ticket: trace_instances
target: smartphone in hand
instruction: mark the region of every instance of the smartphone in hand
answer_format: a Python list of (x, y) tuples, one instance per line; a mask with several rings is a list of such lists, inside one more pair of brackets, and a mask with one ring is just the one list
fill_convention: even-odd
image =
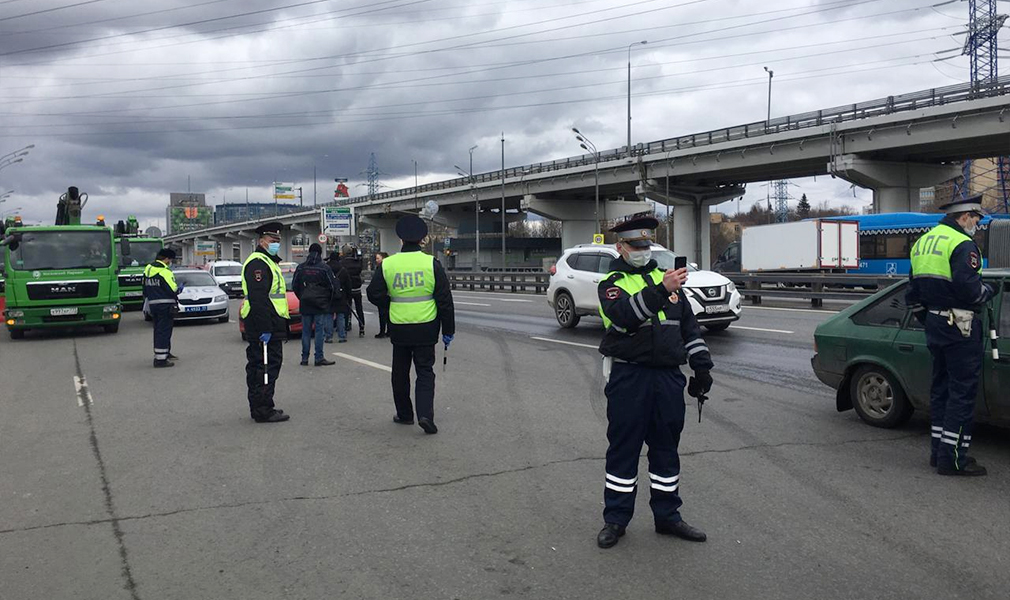
[(687, 256), (676, 256), (674, 264), (674, 270), (677, 270), (687, 268)]

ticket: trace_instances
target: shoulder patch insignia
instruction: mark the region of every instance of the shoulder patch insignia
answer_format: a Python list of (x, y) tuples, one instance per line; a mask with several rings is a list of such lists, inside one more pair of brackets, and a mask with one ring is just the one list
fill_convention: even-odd
[(977, 270), (981, 266), (979, 254), (973, 251), (969, 255), (969, 265), (973, 270)]
[(614, 300), (621, 296), (621, 289), (618, 287), (609, 287), (605, 292), (605, 297), (609, 300)]
[(254, 277), (257, 282), (261, 282), (263, 279), (263, 271), (261, 270), (254, 270)]

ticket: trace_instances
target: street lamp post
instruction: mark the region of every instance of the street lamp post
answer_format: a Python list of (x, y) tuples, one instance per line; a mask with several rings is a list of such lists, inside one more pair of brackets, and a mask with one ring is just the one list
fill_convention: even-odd
[(764, 67), (764, 69), (768, 74), (768, 95), (767, 108), (766, 131), (770, 124), (771, 105), (772, 95), (772, 83), (774, 71), (769, 69), (768, 67)]
[(632, 119), (631, 104), (631, 49), (637, 45), (644, 45), (648, 43), (646, 39), (638, 42), (633, 43), (628, 45), (628, 56), (627, 71), (628, 75), (627, 96), (627, 142), (628, 156), (631, 157), (631, 142), (632, 138), (631, 133), (631, 123)]
[(576, 138), (580, 143), (580, 147), (592, 153), (594, 157), (595, 168), (594, 171), (595, 202), (594, 213), (594, 218), (596, 222), (595, 233), (600, 234), (599, 201), (599, 180), (598, 176), (599, 162), (599, 153), (595, 145), (583, 134), (576, 128), (572, 127), (572, 131), (576, 134)]
[(506, 235), (507, 227), (505, 197), (505, 141), (504, 134), (502, 131), (501, 144), (501, 220), (502, 224), (501, 245), (502, 269), (505, 270), (506, 266)]
[(469, 148), (469, 167), (468, 176), (462, 173), (463, 169), (457, 165), (453, 165), (459, 172), (459, 176), (467, 177), (470, 185), (472, 195), (475, 205), (475, 250), (474, 267), (476, 271), (479, 267), (480, 251), (479, 210), (479, 199), (474, 185), (473, 168), (473, 151), (479, 146), (475, 145)]

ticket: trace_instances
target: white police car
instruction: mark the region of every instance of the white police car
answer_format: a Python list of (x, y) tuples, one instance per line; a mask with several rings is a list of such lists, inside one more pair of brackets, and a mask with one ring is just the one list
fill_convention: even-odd
[[(620, 255), (614, 245), (599, 245), (583, 244), (565, 251), (551, 271), (551, 278), (547, 293), (547, 301), (554, 310), (558, 323), (565, 328), (575, 327), (584, 315), (599, 316), (598, 284), (610, 270), (610, 262)], [(742, 311), (741, 297), (732, 281), (720, 274), (710, 271), (698, 270), (694, 264), (688, 266), (689, 272), (685, 292), (699, 323), (712, 331), (719, 331), (727, 328), (731, 322), (739, 319)], [(661, 269), (673, 269), (676, 254), (659, 245), (652, 244), (652, 257)]]
[[(185, 287), (179, 295), (179, 312), (174, 315), (174, 320), (208, 320), (215, 319), (223, 324), (229, 321), (229, 299), (227, 294), (218, 284), (214, 277), (204, 269), (190, 268), (172, 269), (177, 283)], [(146, 320), (152, 320), (145, 303), (144, 315)]]

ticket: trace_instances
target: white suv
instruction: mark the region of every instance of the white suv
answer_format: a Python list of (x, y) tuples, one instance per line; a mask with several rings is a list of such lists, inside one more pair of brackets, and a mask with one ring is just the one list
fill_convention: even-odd
[(219, 286), (227, 293), (229, 297), (242, 297), (242, 291), (241, 283), (242, 279), (242, 263), (234, 261), (218, 260), (209, 264), (208, 270), (218, 283)]
[[(584, 315), (599, 316), (598, 284), (610, 270), (610, 262), (619, 255), (614, 245), (599, 245), (583, 244), (565, 251), (551, 271), (551, 278), (547, 293), (547, 300), (554, 311), (559, 324), (565, 328), (575, 327)], [(725, 330), (732, 321), (738, 320), (742, 311), (741, 297), (732, 281), (716, 272), (698, 270), (694, 264), (688, 266), (689, 272), (685, 292), (699, 323), (712, 331)], [(659, 268), (673, 269), (676, 254), (655, 243), (652, 247), (652, 258), (657, 261)]]

